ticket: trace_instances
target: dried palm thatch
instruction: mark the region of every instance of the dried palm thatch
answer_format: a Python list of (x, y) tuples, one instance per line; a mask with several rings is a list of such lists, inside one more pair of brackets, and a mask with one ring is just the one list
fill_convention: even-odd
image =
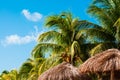
[(70, 64), (66, 62), (63, 62), (63, 63), (56, 66), (48, 70), (42, 74), (40, 76), (38, 79), (39, 80), (90, 80), (90, 77), (89, 76), (85, 74), (81, 74), (80, 76), (80, 74), (77, 68), (76, 68)]
[(109, 50), (104, 51), (101, 53), (97, 54), (94, 56), (90, 58), (86, 61), (79, 67), (79, 71), (82, 72), (87, 73), (85, 72), (94, 73), (107, 72), (111, 72), (111, 80), (115, 80), (114, 77), (114, 71), (116, 71), (120, 70), (120, 51), (116, 49), (107, 49)]

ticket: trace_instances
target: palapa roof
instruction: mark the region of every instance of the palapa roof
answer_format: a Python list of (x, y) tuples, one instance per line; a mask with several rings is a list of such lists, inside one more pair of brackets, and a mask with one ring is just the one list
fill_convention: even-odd
[(100, 72), (107, 72), (108, 70), (108, 72), (114, 69), (114, 70), (118, 71), (116, 70), (120, 70), (120, 51), (117, 49), (109, 49), (107, 50), (97, 54), (94, 56), (85, 61), (79, 68), (79, 71), (82, 72), (89, 72), (93, 73)]
[(60, 64), (52, 68), (51, 68), (43, 73), (43, 75), (42, 73), (38, 79), (39, 80), (90, 80), (88, 76), (84, 74), (81, 74), (81, 76), (77, 68), (66, 62), (64, 62)]

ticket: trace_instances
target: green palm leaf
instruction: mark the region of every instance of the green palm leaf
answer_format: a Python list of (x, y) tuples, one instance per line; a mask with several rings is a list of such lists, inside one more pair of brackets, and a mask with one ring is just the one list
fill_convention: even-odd
[(45, 52), (48, 53), (52, 51), (53, 52), (59, 53), (60, 52), (65, 49), (60, 45), (49, 43), (42, 43), (40, 44), (39, 44), (34, 48), (32, 52), (32, 56), (35, 58), (45, 57), (45, 53), (44, 55)]
[(99, 44), (92, 49), (91, 48), (90, 55), (92, 56), (96, 54), (97, 53), (99, 53), (108, 49), (113, 48), (117, 48), (116, 44), (114, 43), (101, 43)]
[(95, 28), (91, 28), (87, 29), (84, 29), (78, 32), (78, 34), (76, 36), (77, 40), (78, 39), (82, 36), (86, 37), (88, 39), (93, 42), (97, 42), (110, 41), (114, 41), (115, 39), (115, 37), (111, 34), (106, 31), (107, 30), (100, 28), (102, 29), (98, 28), (99, 29)]
[(67, 38), (68, 37), (66, 37), (62, 34), (59, 32), (53, 31), (49, 31), (47, 32), (46, 32), (40, 35), (38, 39), (38, 43), (42, 42), (43, 43), (49, 42), (54, 43), (61, 45), (64, 44), (62, 45), (67, 45), (67, 41), (66, 43)]
[(118, 18), (118, 19), (113, 26), (116, 27), (117, 31), (116, 29), (116, 35), (115, 36), (118, 43), (120, 43), (120, 18)]
[[(80, 64), (84, 63), (83, 62), (80, 55), (82, 52), (80, 51), (81, 49), (79, 43), (76, 41), (74, 41), (71, 46), (71, 53), (70, 51), (71, 59), (71, 63), (75, 65)], [(78, 58), (75, 60), (73, 59)], [(78, 63), (75, 63), (76, 62)]]
[(89, 13), (93, 16), (99, 20), (102, 25), (102, 27), (106, 28), (108, 31), (114, 34), (115, 34), (115, 30), (116, 30), (113, 26), (114, 24), (118, 19), (120, 15), (120, 9), (119, 11), (120, 8), (119, 3), (120, 5), (120, 1), (118, 0), (94, 0), (92, 4), (92, 6), (91, 4), (89, 8), (88, 9), (88, 13)]
[(34, 66), (34, 64), (30, 62), (25, 62), (25, 64), (24, 62), (20, 68), (19, 73), (19, 79), (17, 80), (27, 80), (29, 76), (29, 73)]
[(42, 73), (50, 68), (51, 68), (58, 64), (62, 62), (62, 57), (56, 56), (51, 56), (45, 60), (39, 68), (39, 75), (42, 74)]

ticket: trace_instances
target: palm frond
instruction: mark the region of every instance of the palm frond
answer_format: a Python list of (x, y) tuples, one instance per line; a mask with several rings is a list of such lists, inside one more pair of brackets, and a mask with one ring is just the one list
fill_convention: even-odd
[(35, 60), (34, 58), (33, 64), (34, 62), (34, 66), (29, 73), (28, 80), (34, 80), (38, 79), (39, 73), (38, 75), (38, 70), (39, 68), (46, 59), (44, 58), (36, 58)]
[(85, 20), (81, 20), (83, 21), (79, 21), (77, 25), (76, 30), (77, 31), (88, 28), (100, 28), (102, 27), (98, 25)]
[(55, 38), (59, 38), (57, 37), (62, 36), (62, 34), (58, 32), (54, 31), (49, 31), (47, 32), (46, 32), (42, 34), (38, 37), (38, 42), (48, 42), (52, 40), (52, 41), (55, 40), (57, 39)]
[(29, 76), (27, 80), (37, 80), (39, 76), (38, 73), (34, 73), (36, 72), (33, 73)]
[(61, 63), (62, 58), (57, 56), (52, 56), (48, 58), (42, 63), (42, 64), (39, 68), (39, 74), (43, 74), (42, 73), (50, 68), (51, 68), (55, 66), (60, 63)]
[(97, 4), (95, 5), (99, 4), (100, 7), (108, 9), (114, 7), (112, 6), (113, 2), (112, 0), (94, 0), (93, 3), (93, 4)]
[[(108, 26), (108, 25), (106, 25), (107, 22), (108, 24), (114, 24), (114, 22), (113, 19), (111, 17), (107, 12), (105, 9), (100, 8), (94, 5), (91, 5), (88, 10), (87, 12), (90, 13), (92, 16), (96, 17), (100, 21), (101, 24), (105, 26)], [(109, 26), (110, 26), (110, 25)]]
[[(70, 19), (71, 18), (67, 18), (71, 16), (69, 13), (61, 13), (61, 15), (56, 15), (52, 16), (54, 15), (47, 17), (45, 25), (50, 28), (54, 28), (58, 30), (59, 28), (61, 30), (68, 29), (69, 25), (68, 27)], [(68, 14), (68, 15), (67, 16), (67, 14)]]
[(49, 42), (54, 43), (61, 45), (63, 44), (66, 45), (67, 45), (66, 40), (69, 39), (62, 34), (62, 33), (55, 31), (49, 31), (47, 32), (46, 32), (42, 34), (38, 37), (38, 43), (43, 42), (41, 43), (45, 42), (44, 43), (48, 42), (51, 43)]
[(95, 55), (95, 54), (106, 50), (112, 48), (117, 48), (116, 44), (111, 42), (112, 43), (101, 43), (96, 46), (92, 49), (91, 50), (90, 52), (89, 52), (91, 56)]
[(63, 46), (57, 44), (47, 43), (41, 43), (37, 45), (32, 51), (32, 56), (35, 58), (45, 57), (45, 54), (50, 52), (54, 52), (58, 53), (62, 51), (63, 50), (64, 50)]
[(29, 62), (25, 62), (25, 64), (24, 62), (20, 68), (20, 73), (19, 71), (20, 74), (25, 73), (29, 73), (31, 69), (32, 69), (34, 65), (33, 64)]
[(32, 69), (34, 66), (33, 64), (29, 62), (26, 62), (21, 65), (23, 66), (21, 66), (19, 71), (18, 80), (24, 80), (28, 79), (29, 75), (29, 73)]
[(71, 28), (72, 18), (72, 14), (69, 12), (62, 12), (60, 16), (64, 19), (65, 19), (65, 23), (63, 24), (65, 24), (67, 29), (70, 29)]
[(96, 42), (97, 40), (97, 42), (101, 41), (99, 42), (104, 41), (114, 41), (115, 39), (115, 37), (104, 29), (100, 28), (102, 29), (98, 28), (99, 29), (95, 28), (89, 28), (91, 29), (86, 29), (80, 30), (76, 36), (77, 40), (78, 39), (82, 36), (85, 35), (83, 36), (87, 38), (91, 41)]
[(120, 5), (119, 7), (120, 1), (118, 0), (94, 0), (92, 5), (90, 5), (90, 7), (88, 9), (88, 13), (89, 13), (96, 18), (97, 18), (102, 26), (103, 27), (109, 30), (109, 32), (113, 33), (111, 32), (113, 32), (114, 35), (115, 31), (115, 28), (113, 26), (115, 22), (116, 22), (120, 15), (120, 10), (119, 12), (120, 7)]
[(116, 32), (115, 36), (118, 43), (120, 42), (120, 18), (118, 18), (118, 19), (113, 26), (116, 27)]
[[(80, 55), (82, 54), (80, 46), (78, 42), (77, 41), (73, 41), (72, 45), (71, 46), (71, 54), (70, 52), (71, 58), (71, 62), (72, 64), (77, 66), (78, 65), (82, 64), (83, 62)], [(74, 60), (75, 59), (77, 60)]]
[(71, 24), (71, 29), (75, 29), (79, 24), (79, 19), (76, 18), (72, 20), (70, 26)]
[(71, 46), (71, 55), (70, 53), (71, 57), (71, 59), (72, 61), (74, 57), (76, 54), (79, 58), (80, 56), (81, 50), (80, 52), (81, 49), (78, 42), (76, 41), (74, 41)]

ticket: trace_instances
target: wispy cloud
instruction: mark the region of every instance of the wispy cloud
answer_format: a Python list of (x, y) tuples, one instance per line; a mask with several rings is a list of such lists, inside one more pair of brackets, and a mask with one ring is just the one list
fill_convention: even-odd
[(35, 22), (39, 21), (42, 17), (42, 14), (38, 13), (39, 12), (30, 13), (29, 10), (25, 9), (24, 10), (23, 8), (22, 13), (26, 18), (27, 19), (31, 21)]
[(1, 42), (3, 43), (1, 44), (4, 44), (4, 46), (12, 44), (25, 44), (30, 42), (34, 40), (35, 37), (34, 36), (26, 35), (28, 36), (23, 36), (23, 37), (16, 34), (12, 35), (6, 36), (5, 40)]
[(19, 34), (14, 34), (7, 36), (2, 40), (1, 39), (1, 43), (3, 46), (14, 45), (19, 45), (26, 44), (37, 41), (38, 36), (43, 32), (38, 32), (38, 30), (37, 26), (34, 26), (35, 30), (35, 32), (33, 32), (30, 34), (23, 36), (17, 35)]

